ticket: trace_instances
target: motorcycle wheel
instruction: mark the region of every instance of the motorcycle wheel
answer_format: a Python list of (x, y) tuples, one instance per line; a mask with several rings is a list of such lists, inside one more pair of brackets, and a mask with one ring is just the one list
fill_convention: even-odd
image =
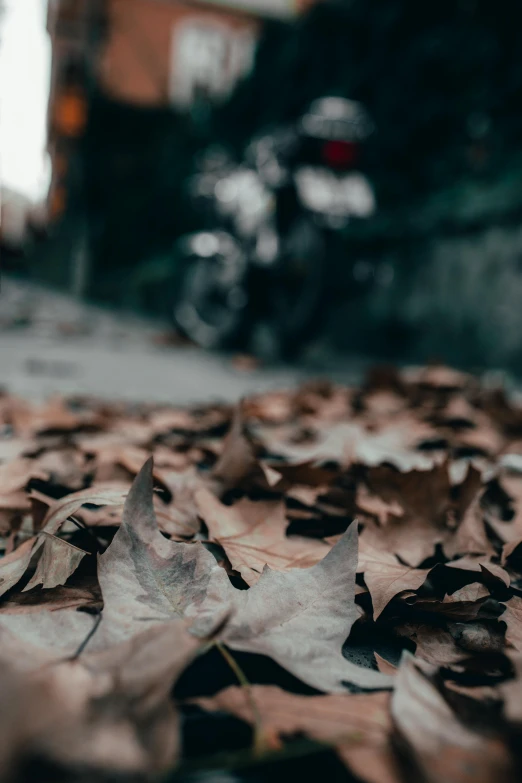
[(273, 300), (275, 307), (275, 324), (281, 357), (288, 360), (296, 359), (309, 340), (313, 338), (320, 330), (324, 314), (327, 286), (327, 247), (325, 238), (320, 230), (307, 220), (299, 220), (293, 226), (285, 243), (284, 250), (277, 272), (277, 278)]
[(213, 256), (185, 260), (183, 274), (172, 310), (172, 315), (176, 328), (192, 341), (206, 349), (241, 349), (245, 347), (249, 337), (248, 298), (245, 283), (245, 265), (227, 258)]

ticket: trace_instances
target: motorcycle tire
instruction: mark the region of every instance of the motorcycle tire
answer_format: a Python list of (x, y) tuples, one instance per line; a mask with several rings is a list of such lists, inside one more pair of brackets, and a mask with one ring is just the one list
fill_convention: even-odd
[(203, 348), (211, 350), (247, 350), (252, 328), (248, 310), (248, 298), (242, 272), (227, 282), (223, 280), (223, 269), (215, 258), (189, 258), (182, 261), (182, 273), (180, 277), (171, 310), (172, 319), (177, 330), (190, 340)]

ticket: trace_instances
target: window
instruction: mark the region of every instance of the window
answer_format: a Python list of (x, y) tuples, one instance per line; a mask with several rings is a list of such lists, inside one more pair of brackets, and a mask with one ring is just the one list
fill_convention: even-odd
[(252, 66), (255, 43), (252, 31), (237, 31), (218, 20), (207, 20), (196, 17), (175, 26), (173, 34), (171, 56), (171, 87), (170, 91), (172, 102), (176, 105), (189, 108), (201, 96), (216, 100), (222, 99), (229, 95), (239, 78), (248, 73)]

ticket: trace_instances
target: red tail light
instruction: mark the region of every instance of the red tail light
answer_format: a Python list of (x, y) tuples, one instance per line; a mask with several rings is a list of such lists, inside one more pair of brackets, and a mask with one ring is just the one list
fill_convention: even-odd
[(325, 143), (322, 150), (322, 156), (324, 161), (329, 167), (338, 169), (351, 167), (358, 161), (359, 155), (359, 147), (356, 143), (345, 141), (336, 141), (332, 140)]

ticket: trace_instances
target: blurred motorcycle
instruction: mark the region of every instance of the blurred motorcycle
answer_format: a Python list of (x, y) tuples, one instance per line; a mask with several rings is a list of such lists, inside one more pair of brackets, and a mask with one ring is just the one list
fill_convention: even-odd
[(211, 148), (206, 151), (190, 184), (190, 196), (206, 224), (205, 230), (183, 237), (176, 247), (184, 270), (172, 311), (176, 326), (196, 343), (208, 348), (248, 349), (255, 328), (262, 322), (271, 324), (281, 357), (292, 358), (317, 333), (328, 303), (332, 279), (331, 266), (341, 259), (353, 265), (353, 280), (364, 284), (365, 275), (356, 274), (357, 260), (346, 259), (340, 234), (350, 220), (367, 220), (376, 210), (374, 190), (368, 178), (359, 170), (363, 145), (373, 130), (372, 123), (363, 107), (359, 103), (336, 97), (324, 97), (314, 102), (294, 127), (282, 128), (254, 139), (246, 148), (243, 160), (236, 162), (223, 149)]

